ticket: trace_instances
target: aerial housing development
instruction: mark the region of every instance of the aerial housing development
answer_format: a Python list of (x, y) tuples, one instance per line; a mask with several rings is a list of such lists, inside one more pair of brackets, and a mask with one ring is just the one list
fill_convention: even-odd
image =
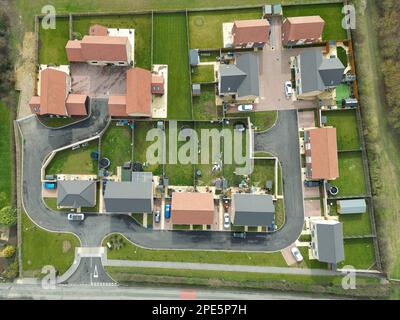
[[(298, 275), (302, 280), (316, 274), (324, 288), (327, 280), (339, 276), (351, 266), (364, 282), (365, 275), (380, 277), (382, 269), (376, 231), (368, 162), (362, 134), (361, 108), (351, 31), (342, 28), (342, 4), (286, 6), (276, 3), (248, 7), (165, 11), (157, 10), (119, 14), (83, 12), (57, 16), (57, 29), (40, 29), (45, 15), (35, 15), (37, 39), (34, 80), (30, 91), (21, 93), (17, 132), (21, 138), (19, 144), (18, 199), (22, 209), (20, 267), (21, 277), (38, 278), (43, 265), (55, 265), (57, 285), (115, 285), (153, 276), (157, 267), (160, 284), (167, 275), (173, 283), (179, 277), (192, 277), (183, 271), (193, 270), (193, 278), (220, 279), (226, 271), (234, 282), (239, 271), (244, 278), (259, 283), (256, 274)], [(59, 249), (37, 258), (33, 249), (41, 231)], [(339, 281), (328, 280), (343, 295)], [(58, 28), (68, 30), (63, 36)]]

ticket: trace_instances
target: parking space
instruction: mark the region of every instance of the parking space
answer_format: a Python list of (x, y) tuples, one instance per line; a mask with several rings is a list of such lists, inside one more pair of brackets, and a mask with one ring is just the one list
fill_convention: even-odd
[(291, 80), (290, 58), (297, 55), (302, 51), (307, 49), (301, 48), (287, 49), (283, 48), (280, 41), (273, 39), (281, 39), (282, 35), (282, 19), (278, 17), (271, 19), (271, 30), (272, 42), (266, 45), (260, 54), (259, 64), (260, 80), (260, 100), (256, 107), (256, 111), (275, 110), (316, 108), (316, 102), (312, 101), (295, 101), (291, 98), (286, 98), (284, 90), (284, 83)]
[(291, 251), (292, 248), (295, 247), (295, 244), (293, 244), (288, 247), (282, 250), (281, 251), (282, 254), (284, 259), (288, 266), (290, 266), (296, 264), (296, 261)]
[(303, 130), (307, 128), (311, 128), (315, 127), (315, 115), (314, 111), (304, 111), (298, 113), (299, 123), (299, 129), (301, 129)]
[(304, 198), (319, 198), (320, 196), (320, 188), (318, 187), (304, 187)]
[(305, 217), (317, 217), (322, 215), (321, 205), (321, 201), (319, 199), (317, 200), (307, 200), (304, 202), (305, 208)]
[(71, 63), (70, 67), (72, 79), (72, 92), (76, 94), (85, 94), (91, 97), (101, 98), (105, 98), (111, 95), (126, 95), (126, 73), (127, 67), (113, 66), (106, 66), (99, 68), (98, 66), (94, 66), (84, 63)]

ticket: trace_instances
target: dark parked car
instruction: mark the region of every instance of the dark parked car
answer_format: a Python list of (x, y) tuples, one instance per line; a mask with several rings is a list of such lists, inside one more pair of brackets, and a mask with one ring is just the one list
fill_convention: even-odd
[(234, 232), (233, 235), (234, 239), (235, 238), (245, 239), (246, 237), (246, 232)]
[(320, 181), (304, 181), (304, 185), (307, 187), (319, 187), (321, 185)]

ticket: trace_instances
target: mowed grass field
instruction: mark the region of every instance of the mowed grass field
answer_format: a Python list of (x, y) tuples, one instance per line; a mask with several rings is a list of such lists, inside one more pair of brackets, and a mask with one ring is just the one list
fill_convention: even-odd
[(57, 65), (68, 64), (68, 62), (65, 47), (69, 39), (69, 20), (66, 18), (56, 18), (56, 29), (43, 29), (39, 24), (39, 56), (40, 64), (55, 64)]
[(100, 24), (110, 28), (116, 28), (135, 29), (135, 66), (151, 70), (151, 40), (152, 34), (151, 15), (147, 14), (139, 14), (137, 15), (107, 16), (74, 17), (73, 24), (73, 31), (78, 32), (83, 36), (88, 34), (90, 26), (96, 24)]
[(22, 216), (22, 263), (24, 274), (27, 270), (30, 276), (39, 276), (41, 272), (42, 267), (48, 265), (54, 266), (61, 276), (72, 264), (74, 260), (75, 247), (79, 247), (80, 243), (77, 237), (71, 234), (63, 233), (54, 233), (46, 231), (33, 224), (25, 212)]
[(353, 150), (361, 148), (360, 140), (358, 132), (358, 128), (356, 114), (356, 110), (341, 110), (339, 111), (333, 111), (323, 112), (322, 115), (327, 117), (327, 121), (326, 125), (335, 127), (337, 130), (337, 140), (338, 150)]
[(191, 92), (190, 85), (187, 37), (186, 18), (185, 14), (179, 13), (174, 13), (170, 14), (154, 14), (154, 43), (153, 62), (156, 64), (168, 64), (168, 119), (183, 119), (188, 120), (192, 119)]
[(189, 13), (189, 32), (190, 48), (196, 48), (200, 49), (209, 48), (223, 48), (223, 23), (228, 22), (232, 22), (236, 20), (257, 19), (261, 18), (262, 14), (262, 10), (260, 6), (259, 8), (228, 10), (204, 11)]
[[(331, 3), (327, 4), (322, 4), (287, 6), (283, 8), (283, 15), (286, 17), (305, 16), (320, 15), (325, 22), (325, 25), (322, 38), (325, 40), (343, 40), (347, 39), (346, 31), (342, 27), (342, 20), (344, 16), (341, 11), (343, 7), (343, 3)], [(307, 2), (303, 1), (304, 5)]]
[(0, 100), (0, 119), (2, 120), (0, 124), (0, 164), (0, 194), (4, 194), (6, 201), (5, 205), (10, 205), (12, 202), (12, 155), (11, 142), (12, 126), (11, 113), (7, 106), (2, 102)]
[(361, 152), (345, 152), (343, 153), (339, 153), (339, 178), (330, 182), (339, 188), (339, 197), (348, 196), (366, 196), (366, 183), (364, 173), (363, 165), (362, 156)]

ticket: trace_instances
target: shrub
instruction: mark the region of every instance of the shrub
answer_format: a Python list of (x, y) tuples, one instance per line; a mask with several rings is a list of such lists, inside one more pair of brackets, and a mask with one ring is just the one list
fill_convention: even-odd
[(17, 218), (16, 209), (8, 206), (9, 207), (4, 207), (4, 208), (0, 210), (0, 225), (7, 226), (12, 226), (16, 224)]
[(11, 245), (7, 245), (2, 251), (3, 256), (6, 258), (10, 258), (14, 255), (16, 251), (15, 247)]

